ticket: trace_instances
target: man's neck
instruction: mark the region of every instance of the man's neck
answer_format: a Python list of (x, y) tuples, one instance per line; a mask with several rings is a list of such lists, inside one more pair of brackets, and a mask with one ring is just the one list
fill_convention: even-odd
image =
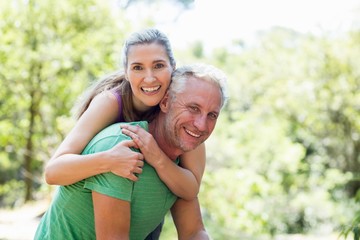
[[(153, 136), (161, 150), (173, 161), (183, 153), (180, 149), (177, 148), (172, 145), (171, 141), (168, 141), (164, 122), (160, 120), (162, 120), (161, 116), (157, 116), (153, 121), (149, 123), (149, 131)], [(161, 115), (161, 114), (162, 113), (158, 114)]]

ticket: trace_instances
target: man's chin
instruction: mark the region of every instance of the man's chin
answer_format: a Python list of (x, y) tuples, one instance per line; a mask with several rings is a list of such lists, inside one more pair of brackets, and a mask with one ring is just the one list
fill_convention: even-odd
[(200, 144), (204, 142), (204, 140), (201, 136), (201, 138), (196, 138), (186, 133), (187, 134), (183, 135), (180, 142), (181, 142), (181, 149), (185, 152), (191, 151), (198, 147)]
[(193, 150), (198, 147), (201, 143), (201, 142), (196, 141), (198, 142), (190, 143), (182, 144), (182, 149), (184, 152), (188, 152)]

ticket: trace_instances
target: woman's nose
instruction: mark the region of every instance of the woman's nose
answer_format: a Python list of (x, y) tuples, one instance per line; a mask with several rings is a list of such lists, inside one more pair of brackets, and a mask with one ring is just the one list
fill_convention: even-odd
[(147, 70), (146, 73), (145, 78), (144, 76), (144, 81), (147, 82), (151, 82), (155, 80), (155, 77), (152, 70)]

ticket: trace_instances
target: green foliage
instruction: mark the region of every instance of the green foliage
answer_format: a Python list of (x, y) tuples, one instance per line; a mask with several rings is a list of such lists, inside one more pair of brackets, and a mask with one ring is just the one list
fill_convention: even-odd
[(3, 206), (15, 207), (20, 205), (23, 204), (23, 198), (19, 198), (18, 194), (25, 191), (25, 183), (22, 181), (20, 181), (13, 179), (9, 181), (8, 181), (4, 184), (0, 185), (0, 200)]
[[(3, 143), (0, 148), (3, 153), (1, 161), (14, 161), (18, 166), (16, 171), (5, 168), (1, 170), (7, 173), (0, 183), (4, 184), (11, 179), (26, 180), (27, 189), (30, 190), (42, 183), (37, 180), (42, 171), (42, 165), (49, 157), (64, 136), (59, 119), (69, 118), (70, 109), (74, 104), (75, 100), (91, 81), (103, 74), (115, 70), (119, 57), (119, 50), (123, 33), (115, 24), (120, 18), (111, 15), (109, 2), (72, 0), (53, 2), (38, 0), (30, 1), (2, 1), (0, 5), (1, 30), (0, 47), (0, 67), (1, 93), (0, 102), (3, 115), (0, 120), (0, 139)], [(31, 198), (31, 191), (25, 197)]]
[(230, 238), (249, 234), (253, 237), (263, 234), (274, 235), (282, 233), (304, 233), (324, 229), (331, 229), (335, 231), (344, 224), (348, 224), (358, 206), (346, 197), (355, 190), (357, 185), (348, 184), (357, 181), (353, 177), (358, 171), (359, 155), (359, 89), (360, 75), (355, 63), (360, 54), (359, 48), (353, 46), (353, 39), (349, 38), (336, 39), (299, 34), (283, 29), (276, 29), (262, 36), (256, 47), (245, 49), (239, 55), (219, 50), (214, 52), (216, 65), (228, 70), (231, 99), (219, 121), (214, 135), (207, 141), (208, 163), (201, 194), (206, 218), (209, 226), (215, 226), (211, 231), (215, 238)]

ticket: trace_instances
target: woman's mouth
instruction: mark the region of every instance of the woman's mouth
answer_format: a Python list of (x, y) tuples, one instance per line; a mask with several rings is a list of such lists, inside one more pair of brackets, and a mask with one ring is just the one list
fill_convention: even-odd
[(159, 84), (158, 86), (152, 87), (141, 87), (142, 91), (146, 93), (152, 93), (158, 91), (161, 87)]

